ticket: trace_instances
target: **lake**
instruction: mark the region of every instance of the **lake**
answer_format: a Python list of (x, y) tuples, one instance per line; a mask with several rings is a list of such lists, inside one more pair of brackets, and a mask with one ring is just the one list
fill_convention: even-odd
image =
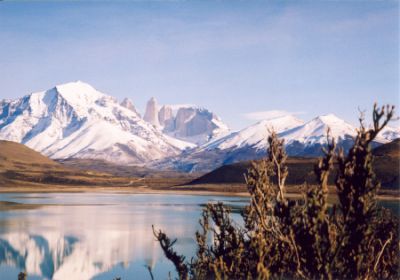
[[(8, 193), (0, 195), (0, 201), (16, 202), (26, 205), (24, 209), (0, 211), (0, 279), (16, 279), (19, 272), (26, 271), (29, 279), (82, 279), (111, 280), (117, 277), (124, 279), (151, 279), (147, 267), (151, 267), (155, 279), (167, 279), (169, 271), (175, 276), (174, 266), (165, 258), (153, 235), (152, 225), (163, 230), (172, 238), (178, 238), (175, 248), (189, 259), (195, 254), (194, 232), (200, 228), (198, 222), (204, 205), (208, 202), (221, 201), (235, 209), (240, 209), (248, 203), (248, 198), (219, 196), (204, 196), (184, 195), (105, 193), (52, 193), (48, 194), (34, 193)], [(400, 210), (398, 200), (394, 201), (382, 201), (379, 203), (398, 214)], [(233, 214), (234, 219), (240, 222), (240, 214)]]
[(151, 226), (164, 230), (170, 237), (177, 238), (176, 249), (189, 258), (195, 254), (194, 232), (199, 228), (198, 222), (204, 204), (210, 201), (221, 201), (235, 208), (243, 207), (249, 199), (237, 197), (178, 195), (87, 193), (52, 193), (48, 194), (26, 193), (0, 194), (0, 200), (39, 206), (9, 211), (0, 211), (0, 279), (16, 279), (19, 271), (26, 271), (29, 279), (104, 279), (111, 280), (118, 276), (124, 279), (150, 279), (150, 275), (146, 267), (150, 266), (156, 279), (166, 279), (170, 270), (174, 274), (174, 268), (165, 257), (154, 237)]

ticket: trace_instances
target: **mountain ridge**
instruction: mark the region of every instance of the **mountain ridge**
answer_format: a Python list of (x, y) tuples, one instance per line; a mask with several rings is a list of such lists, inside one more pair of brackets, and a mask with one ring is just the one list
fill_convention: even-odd
[(31, 94), (3, 105), (1, 109), (0, 128), (0, 139), (9, 140), (22, 143), (52, 158), (66, 158), (75, 157), (86, 158), (90, 157), (128, 164), (138, 164), (166, 156), (179, 154), (180, 150), (190, 146), (192, 144), (168, 137), (143, 120), (136, 112), (120, 105), (115, 98), (99, 92), (89, 85), (78, 81), (78, 82), (59, 85), (49, 90)]
[(229, 133), (229, 127), (214, 113), (205, 108), (193, 105), (187, 104), (163, 105), (161, 108), (158, 104), (156, 99), (153, 96), (147, 103), (145, 113), (143, 119), (150, 123), (160, 130), (164, 133), (174, 138), (192, 143), (196, 145), (201, 145), (225, 135)]
[[(326, 134), (329, 126), (331, 136), (337, 140), (339, 146), (346, 150), (350, 147), (357, 132), (355, 127), (333, 114), (321, 115), (306, 122), (291, 115), (287, 115), (263, 120), (237, 131), (231, 131), (219, 116), (205, 108), (189, 104), (164, 105), (160, 107), (154, 97), (150, 99), (145, 113), (142, 118), (131, 99), (125, 98), (120, 104), (116, 98), (98, 91), (90, 85), (81, 81), (77, 81), (56, 86), (48, 90), (35, 92), (17, 99), (0, 101), (0, 139), (22, 143), (54, 159), (69, 159), (74, 158), (103, 160), (120, 164), (145, 166), (156, 169), (192, 172), (206, 172), (223, 165), (245, 160), (257, 159), (265, 155), (268, 134), (273, 128), (280, 138), (285, 140), (287, 153), (291, 156), (313, 157), (321, 155), (321, 149), (327, 142)], [(373, 146), (384, 144), (400, 137), (400, 128), (386, 127), (379, 136)]]

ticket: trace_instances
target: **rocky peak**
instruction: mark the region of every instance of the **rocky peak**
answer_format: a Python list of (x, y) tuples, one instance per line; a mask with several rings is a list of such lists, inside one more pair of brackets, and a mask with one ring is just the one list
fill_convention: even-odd
[(158, 119), (161, 126), (165, 127), (169, 127), (174, 122), (174, 118), (173, 111), (172, 107), (167, 105), (163, 105), (158, 114)]
[(127, 98), (124, 98), (122, 102), (120, 104), (121, 106), (126, 108), (136, 113), (140, 116), (140, 115), (137, 111), (131, 99)]
[(213, 138), (217, 138), (225, 133), (230, 129), (214, 114), (206, 109), (193, 106), (189, 107), (183, 106), (178, 109), (176, 114), (169, 125), (165, 125), (163, 131), (169, 135), (179, 139), (201, 145), (209, 141)]
[(155, 126), (159, 126), (160, 124), (158, 118), (158, 107), (157, 100), (153, 97), (147, 102), (145, 114), (143, 119), (148, 122)]

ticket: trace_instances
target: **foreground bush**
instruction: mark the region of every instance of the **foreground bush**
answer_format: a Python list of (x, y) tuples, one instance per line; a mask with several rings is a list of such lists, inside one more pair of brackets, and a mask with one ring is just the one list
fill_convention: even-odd
[[(390, 211), (376, 207), (376, 193), (380, 186), (376, 180), (372, 168), (372, 157), (370, 145), (377, 135), (393, 117), (393, 107), (386, 106), (378, 109), (375, 105), (373, 113), (373, 128), (366, 128), (361, 117), (360, 126), (354, 145), (346, 156), (341, 148), (337, 152), (334, 139), (330, 139), (328, 134), (328, 144), (323, 157), (314, 169), (319, 185), (306, 187), (303, 200), (288, 200), (285, 190), (285, 183), (288, 173), (283, 141), (278, 139), (275, 133), (271, 133), (267, 158), (259, 162), (254, 162), (246, 175), (246, 179), (251, 200), (243, 213), (244, 226), (240, 227), (233, 222), (230, 216), (230, 210), (221, 203), (208, 205), (204, 210), (200, 221), (201, 231), (196, 233), (197, 247), (197, 256), (189, 262), (173, 250), (174, 242), (163, 231), (153, 231), (167, 258), (173, 262), (180, 279), (266, 279), (273, 278), (306, 279), (399, 279), (399, 260), (400, 251), (398, 218), (392, 215)], [(335, 184), (339, 203), (330, 208), (327, 201), (328, 189), (328, 177), (335, 161), (338, 165)]]

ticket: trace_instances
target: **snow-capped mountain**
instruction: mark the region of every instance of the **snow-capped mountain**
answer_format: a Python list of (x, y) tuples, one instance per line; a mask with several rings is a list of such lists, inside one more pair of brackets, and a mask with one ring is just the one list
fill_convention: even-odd
[(214, 139), (224, 136), (229, 133), (229, 128), (217, 115), (204, 108), (202, 108), (192, 105), (163, 105), (160, 109), (155, 98), (151, 98), (147, 104), (144, 119), (145, 120), (161, 130), (168, 135), (174, 138), (200, 145), (204, 144)]
[(322, 153), (322, 147), (327, 144), (327, 133), (329, 127), (329, 136), (335, 139), (338, 145), (346, 150), (350, 149), (357, 132), (355, 127), (334, 115), (334, 114), (325, 115), (319, 116), (300, 126), (290, 129), (279, 134), (278, 136), (285, 139), (286, 149), (287, 153), (292, 156), (320, 156)]
[[(245, 160), (251, 160), (260, 158), (266, 155), (268, 133), (272, 129), (277, 133), (279, 138), (284, 139), (287, 153), (291, 156), (300, 156), (313, 157), (322, 155), (322, 147), (327, 144), (327, 135), (328, 127), (330, 130), (330, 137), (334, 138), (338, 146), (347, 151), (352, 145), (357, 132), (356, 128), (343, 120), (332, 114), (327, 115), (319, 116), (307, 122), (305, 122), (293, 116), (289, 115), (261, 121), (242, 130), (230, 134), (205, 144), (196, 150), (192, 150), (172, 159), (158, 161), (153, 164), (158, 168), (166, 168), (190, 172), (196, 172), (209, 171), (223, 165)], [(399, 130), (387, 126), (378, 136), (372, 146), (377, 146), (381, 144), (389, 142), (400, 137)]]
[[(101, 159), (122, 164), (139, 164), (162, 169), (173, 169), (183, 171), (203, 171), (212, 169), (222, 165), (244, 160), (250, 160), (262, 157), (266, 154), (268, 132), (273, 129), (277, 132), (279, 137), (285, 140), (287, 154), (291, 156), (321, 156), (321, 148), (327, 143), (326, 134), (329, 126), (331, 136), (337, 141), (338, 146), (348, 150), (352, 144), (357, 131), (352, 125), (332, 114), (319, 116), (307, 122), (290, 115), (267, 119), (236, 132), (231, 132), (225, 123), (214, 113), (194, 105), (167, 105), (159, 106), (155, 98), (149, 99), (143, 119), (138, 113), (132, 101), (126, 98), (120, 103), (114, 98), (98, 91), (88, 84), (79, 81), (60, 85), (46, 91), (36, 92), (16, 100), (0, 100), (0, 139), (22, 143), (54, 159), (79, 158)], [(386, 127), (376, 139), (375, 146), (400, 138), (400, 128)]]
[(274, 131), (279, 134), (280, 133), (302, 125), (305, 122), (291, 115), (260, 121), (255, 124), (237, 132), (232, 133), (215, 141), (213, 141), (206, 145), (201, 148), (204, 149), (217, 149), (224, 150), (234, 148), (249, 147), (247, 146), (253, 147), (257, 149), (263, 149), (267, 144), (267, 138), (270, 131)]
[(220, 166), (243, 160), (257, 159), (265, 155), (267, 144), (267, 139), (269, 132), (273, 130), (278, 133), (283, 132), (302, 125), (304, 121), (290, 115), (280, 117), (261, 121), (240, 131), (232, 133), (226, 136), (207, 143), (195, 150), (190, 151), (172, 159), (158, 161), (154, 163), (154, 167), (167, 169), (166, 168), (179, 170), (187, 172), (208, 171)]
[(22, 143), (52, 158), (62, 159), (67, 158), (93, 158), (126, 164), (141, 163), (165, 157), (179, 154), (181, 150), (194, 145), (167, 136), (142, 119), (130, 102), (126, 101), (120, 104), (112, 97), (98, 91), (88, 84), (78, 81), (57, 86), (49, 90), (30, 94), (20, 99), (0, 102), (0, 139), (8, 140)]
[(318, 143), (322, 144), (326, 143), (326, 137), (328, 129), (329, 127), (330, 131), (330, 136), (334, 138), (338, 141), (344, 140), (348, 138), (353, 138), (356, 134), (356, 129), (351, 125), (333, 114), (319, 116), (304, 124), (294, 128), (282, 132), (279, 136), (285, 139), (287, 146), (296, 141), (303, 143), (306, 145), (310, 145)]
[[(354, 138), (357, 134), (357, 128), (333, 114), (328, 114), (326, 115), (319, 116), (300, 126), (279, 133), (278, 137), (285, 139), (288, 154), (293, 155), (304, 155), (311, 156), (315, 154), (306, 151), (306, 147), (325, 145), (327, 141), (327, 133), (329, 128), (329, 136), (334, 139), (338, 144), (343, 146), (345, 143), (352, 144)], [(387, 126), (379, 133), (375, 141), (374, 145), (384, 144), (392, 141), (395, 139), (400, 137), (400, 129)], [(293, 153), (291, 147), (300, 144), (304, 146), (304, 150)], [(319, 150), (316, 154), (320, 154)]]
[(384, 140), (382, 141), (390, 142), (396, 139), (400, 138), (400, 127), (396, 127), (386, 126), (380, 133), (378, 136), (380, 141), (382, 139)]
[(124, 98), (124, 99), (120, 104), (121, 106), (126, 108), (134, 112), (138, 115), (140, 116), (140, 113), (136, 110), (136, 106), (135, 108), (133, 101), (128, 98)]

